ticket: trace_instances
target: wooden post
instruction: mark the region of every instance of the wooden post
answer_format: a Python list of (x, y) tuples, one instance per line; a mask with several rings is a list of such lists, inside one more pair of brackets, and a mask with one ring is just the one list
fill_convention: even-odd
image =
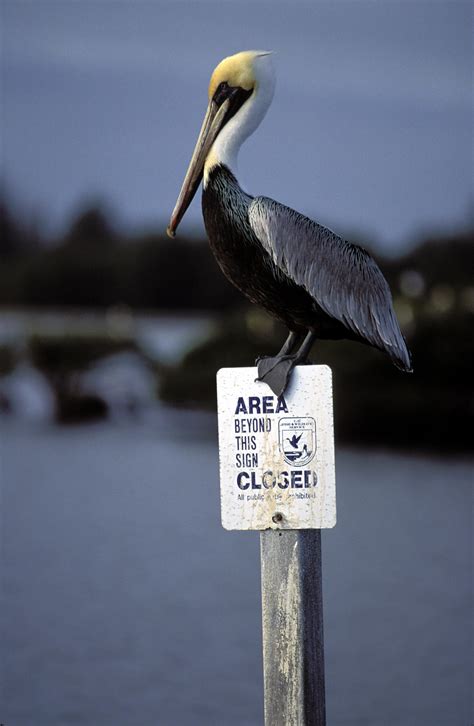
[(321, 530), (309, 530), (267, 530), (261, 533), (262, 608), (265, 706), (265, 726), (326, 726), (325, 707), (322, 590), (321, 550)]

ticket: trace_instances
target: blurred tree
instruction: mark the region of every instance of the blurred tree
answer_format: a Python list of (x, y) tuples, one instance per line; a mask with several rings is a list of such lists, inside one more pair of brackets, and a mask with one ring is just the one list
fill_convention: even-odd
[(27, 226), (21, 223), (13, 212), (12, 207), (8, 202), (6, 194), (0, 191), (0, 261), (8, 260), (30, 252), (38, 246), (38, 241), (39, 235), (35, 224), (31, 224)]
[(167, 238), (152, 235), (142, 239), (133, 245), (133, 253), (135, 257), (135, 265), (128, 268), (133, 277), (129, 282), (129, 288), (132, 298), (126, 301), (133, 305), (169, 310), (206, 310), (227, 309), (242, 302), (241, 296), (225, 278), (219, 270), (206, 244), (185, 240), (171, 241)]
[(20, 245), (20, 232), (7, 206), (6, 201), (2, 198), (0, 198), (0, 256), (3, 258), (7, 258), (18, 253)]
[(65, 237), (64, 242), (66, 245), (97, 246), (107, 246), (117, 242), (117, 235), (103, 207), (99, 204), (94, 204), (81, 211), (77, 217), (72, 222), (70, 228)]

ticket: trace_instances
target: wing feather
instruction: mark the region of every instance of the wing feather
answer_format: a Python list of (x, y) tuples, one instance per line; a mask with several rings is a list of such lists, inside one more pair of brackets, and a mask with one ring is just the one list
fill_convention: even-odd
[(374, 260), (363, 248), (345, 241), (328, 229), (287, 207), (268, 198), (255, 197), (249, 207), (249, 220), (251, 227), (277, 268), (307, 290), (321, 309), (329, 316), (341, 322), (351, 331), (377, 347), (385, 350), (396, 364), (406, 370), (411, 370), (410, 357), (393, 309), (391, 293), (388, 284)]

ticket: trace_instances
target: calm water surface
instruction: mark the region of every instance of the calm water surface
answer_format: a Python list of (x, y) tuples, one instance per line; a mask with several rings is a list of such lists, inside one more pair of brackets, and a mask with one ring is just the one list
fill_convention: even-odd
[[(13, 423), (2, 423), (2, 631), (3, 703), (0, 720), (9, 726), (245, 726), (263, 724), (258, 533), (228, 533), (220, 528), (216, 449), (212, 419), (199, 415), (165, 414), (146, 424), (114, 424), (66, 429)], [(343, 449), (338, 455), (338, 526), (323, 535), (328, 726), (466, 726), (470, 725), (472, 604), (470, 582), (473, 464)]]

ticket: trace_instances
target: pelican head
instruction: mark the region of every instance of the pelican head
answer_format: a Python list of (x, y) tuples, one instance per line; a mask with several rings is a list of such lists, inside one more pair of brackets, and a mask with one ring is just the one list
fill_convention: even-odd
[(215, 69), (211, 76), (208, 93), (209, 103), (190, 163), (167, 230), (169, 236), (174, 237), (178, 226), (193, 198), (203, 178), (205, 183), (210, 170), (216, 164), (224, 164), (235, 172), (238, 151), (243, 141), (257, 128), (271, 103), (275, 83), (270, 51), (244, 51), (223, 59)]

